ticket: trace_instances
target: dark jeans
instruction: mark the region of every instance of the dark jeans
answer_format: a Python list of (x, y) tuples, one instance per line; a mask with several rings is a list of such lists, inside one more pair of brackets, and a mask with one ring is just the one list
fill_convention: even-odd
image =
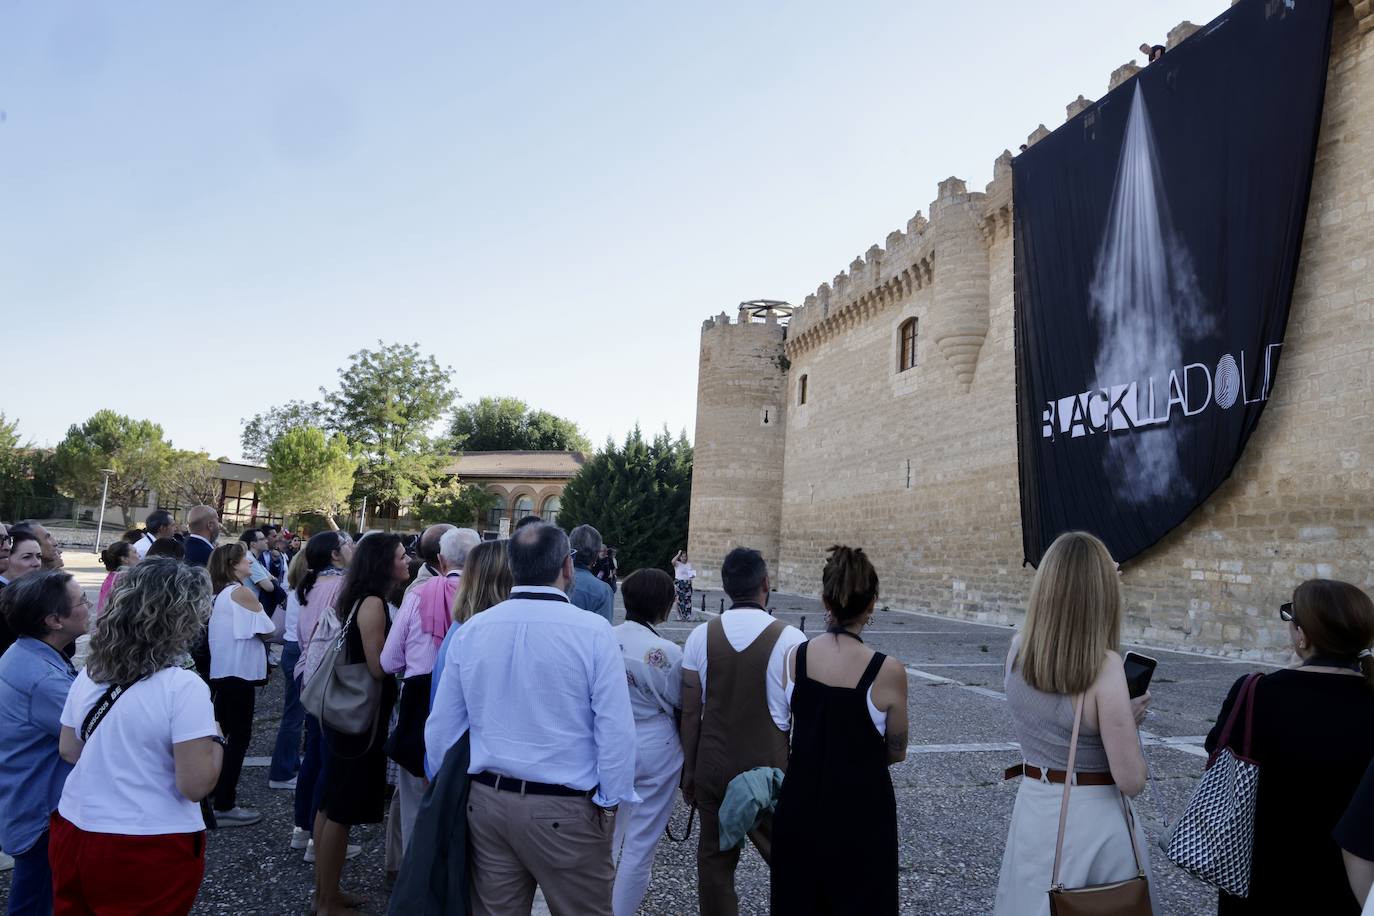
[(328, 752), (327, 744), (318, 720), (313, 716), (305, 714), (305, 750), (297, 776), (297, 784), (294, 801), (294, 825), (306, 831), (313, 831), (314, 822), (320, 803), (324, 786), (324, 773)]
[(50, 916), (53, 911), (53, 880), (49, 863), (48, 844), (49, 835), (46, 829), (28, 851), (14, 856), (15, 861), (8, 905), (8, 916)]
[(269, 771), (269, 780), (283, 782), (297, 776), (301, 765), (300, 757), (302, 730), (305, 714), (299, 696), (299, 685), (294, 676), (294, 670), (301, 656), (301, 651), (299, 642), (286, 641), (283, 645), (280, 668), (284, 681), (284, 695), (283, 710)]
[(251, 739), (256, 690), (251, 683), (239, 678), (229, 677), (210, 681), (215, 717), (224, 731), (227, 745), (224, 751), (221, 772), (212, 795), (214, 811), (228, 811), (236, 806), (236, 793), (242, 767)]

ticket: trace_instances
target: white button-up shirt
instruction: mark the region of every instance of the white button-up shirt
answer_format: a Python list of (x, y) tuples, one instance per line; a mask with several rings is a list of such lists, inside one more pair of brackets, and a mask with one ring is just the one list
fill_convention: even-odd
[[(490, 772), (514, 778), (595, 791), (594, 802), (604, 807), (640, 800), (634, 790), (636, 733), (620, 646), (608, 621), (569, 604), (563, 592), (551, 587), (517, 586), (508, 600), (480, 613), (462, 625), (449, 648), (445, 668), (425, 730), (427, 767), (433, 774), (459, 736), (470, 730), (471, 754), (469, 773)], [(564, 600), (522, 599), (522, 593), (544, 593)]]

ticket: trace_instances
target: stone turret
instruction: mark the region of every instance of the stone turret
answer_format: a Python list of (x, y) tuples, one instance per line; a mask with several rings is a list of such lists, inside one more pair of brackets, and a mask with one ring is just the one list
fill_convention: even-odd
[(966, 391), (972, 382), (979, 354), (989, 329), (989, 261), (983, 234), (982, 193), (969, 193), (963, 180), (951, 177), (940, 183), (938, 197), (931, 207), (930, 233), (933, 237), (935, 271), (933, 288), (934, 300), (929, 320), (930, 331), (941, 354), (950, 364)]
[(760, 549), (773, 571), (778, 564), (788, 381), (783, 346), (786, 331), (774, 315), (752, 320), (743, 308), (734, 322), (724, 313), (705, 322), (701, 337), (688, 551), (701, 587), (718, 587), (721, 560), (729, 550), (739, 545)]

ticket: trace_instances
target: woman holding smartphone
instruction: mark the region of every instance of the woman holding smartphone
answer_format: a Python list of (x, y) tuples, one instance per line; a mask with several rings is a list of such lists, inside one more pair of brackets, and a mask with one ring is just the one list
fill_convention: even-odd
[(1137, 731), (1149, 704), (1150, 694), (1131, 700), (1119, 648), (1122, 605), (1118, 574), (1108, 550), (1099, 539), (1085, 532), (1068, 532), (1056, 539), (1044, 556), (1032, 584), (1025, 621), (1007, 656), (1005, 683), (1006, 696), (1025, 763), (1008, 771), (1008, 777), (1022, 775), (1010, 825), (995, 904), (995, 916), (1041, 916), (1047, 914), (1063, 795), (1076, 719), (1079, 725), (1072, 787), (1065, 829), (1059, 880), (1068, 889), (1131, 879), (1142, 869), (1149, 876), (1148, 844), (1127, 800), (1145, 789), (1147, 770)]

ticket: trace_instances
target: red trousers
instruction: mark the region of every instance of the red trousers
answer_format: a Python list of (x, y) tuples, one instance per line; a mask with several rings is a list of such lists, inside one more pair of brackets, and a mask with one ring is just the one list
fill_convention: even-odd
[(143, 836), (85, 832), (55, 812), (51, 815), (49, 853), (54, 885), (54, 916), (183, 916), (191, 910), (203, 878), (205, 866), (205, 832)]

